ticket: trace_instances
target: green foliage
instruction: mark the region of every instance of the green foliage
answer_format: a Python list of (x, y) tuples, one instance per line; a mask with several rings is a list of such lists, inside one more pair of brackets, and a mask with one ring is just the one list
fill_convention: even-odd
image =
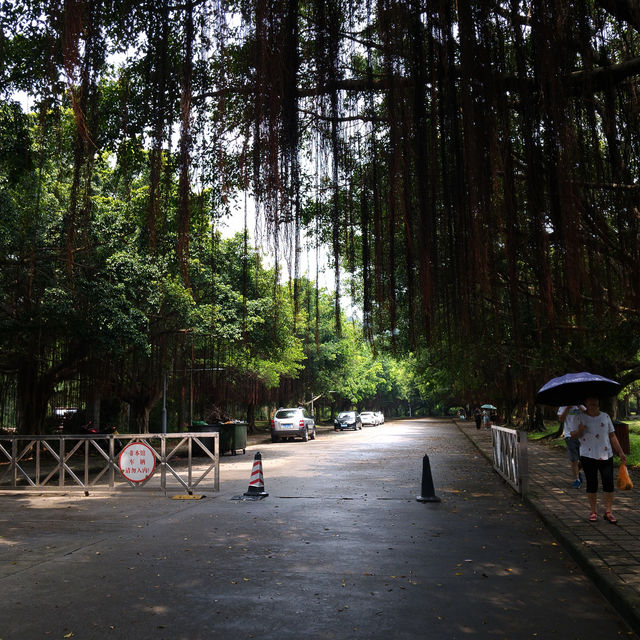
[[(335, 5), (276, 3), (265, 13), (251, 3), (230, 2), (222, 12), (215, 3), (5, 1), (0, 7), (0, 367), (12, 376), (27, 363), (38, 363), (22, 382), (37, 380), (44, 396), (54, 384), (83, 379), (136, 405), (142, 416), (156, 400), (164, 371), (225, 370), (225, 380), (204, 380), (202, 392), (222, 402), (295, 401), (320, 393), (338, 403), (430, 412), (489, 399), (506, 407), (531, 404), (536, 387), (551, 374), (584, 368), (623, 378), (628, 390), (639, 375), (638, 226), (634, 187), (640, 153), (632, 72), (616, 66), (639, 58), (640, 38), (616, 4), (566, 2), (561, 22), (532, 3), (444, 3), (417, 13), (407, 3)], [(310, 281), (282, 282), (282, 256), (292, 271), (300, 256), (300, 224), (333, 250), (337, 262), (350, 273), (346, 286), (354, 304), (363, 307), (364, 326), (341, 312), (342, 334), (335, 330), (339, 296), (317, 291)], [(264, 264), (242, 235), (223, 240), (214, 227), (240, 192), (254, 197), (264, 216), (267, 236), (279, 250), (279, 273)], [(27, 93), (35, 112), (27, 115), (13, 99), (17, 90)], [(24, 406), (36, 404), (34, 390), (22, 392)]]
[(18, 180), (32, 168), (31, 143), (27, 116), (23, 114), (18, 103), (0, 103), (0, 168), (8, 185), (15, 185)]

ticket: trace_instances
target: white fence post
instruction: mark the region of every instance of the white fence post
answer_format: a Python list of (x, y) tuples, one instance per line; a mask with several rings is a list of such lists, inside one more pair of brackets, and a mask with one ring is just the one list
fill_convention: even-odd
[(492, 426), (492, 435), (493, 465), (496, 471), (519, 493), (524, 496), (528, 491), (528, 465), (526, 432), (499, 426)]

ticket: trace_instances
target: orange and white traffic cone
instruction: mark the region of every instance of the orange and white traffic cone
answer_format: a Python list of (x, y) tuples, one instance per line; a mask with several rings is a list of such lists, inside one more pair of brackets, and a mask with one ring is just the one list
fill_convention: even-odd
[(251, 475), (247, 492), (244, 493), (244, 496), (253, 497), (267, 497), (269, 494), (264, 491), (265, 486), (262, 468), (262, 461), (260, 452), (256, 452)]

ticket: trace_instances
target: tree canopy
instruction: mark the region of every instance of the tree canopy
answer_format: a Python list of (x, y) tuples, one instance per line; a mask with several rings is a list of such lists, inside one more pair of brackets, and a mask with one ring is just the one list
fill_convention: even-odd
[[(336, 341), (350, 338), (342, 303), (346, 294), (361, 306), (363, 331), (373, 353), (406, 354), (422, 384), (445, 389), (452, 402), (481, 400), (488, 394), (508, 408), (532, 402), (535, 388), (553, 373), (589, 368), (629, 383), (640, 378), (640, 261), (638, 204), (640, 21), (633, 1), (500, 0), (462, 3), (451, 0), (308, 1), (130, 0), (6, 0), (0, 9), (0, 241), (2, 245), (2, 370), (17, 374), (26, 421), (33, 421), (62, 378), (83, 374), (96, 397), (108, 392), (133, 399), (143, 423), (161, 390), (159, 370), (194, 368), (198, 349), (208, 370), (217, 360), (272, 389), (285, 378), (304, 380), (311, 352), (341, 360), (340, 348), (320, 342), (320, 293), (303, 278), (303, 257), (323, 244), (330, 246), (335, 282), (333, 319)], [(255, 202), (261, 221), (253, 236), (274, 261), (265, 269), (245, 235), (223, 243), (215, 229), (240, 196)], [(105, 359), (123, 375), (97, 376)], [(18, 96), (29, 96), (29, 114), (17, 103)], [(358, 369), (361, 353), (348, 355)], [(195, 355), (184, 363), (187, 344)]]

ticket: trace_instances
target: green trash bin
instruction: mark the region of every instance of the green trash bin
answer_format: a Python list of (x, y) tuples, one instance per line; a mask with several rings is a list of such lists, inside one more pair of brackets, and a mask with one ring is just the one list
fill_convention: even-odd
[(235, 422), (230, 423), (222, 423), (215, 426), (219, 429), (220, 437), (220, 451), (221, 455), (228, 451), (232, 452), (232, 455), (236, 455), (238, 450), (242, 450), (242, 454), (246, 453), (247, 439), (247, 423)]
[[(189, 431), (198, 433), (215, 432), (219, 432), (219, 425), (210, 425), (203, 421), (193, 421)], [(213, 454), (215, 454), (215, 437), (201, 437), (199, 439), (204, 447), (205, 447)], [(203, 450), (201, 446), (194, 442), (192, 448), (192, 455), (197, 456), (208, 456), (208, 454)]]
[(216, 423), (214, 426), (216, 431), (218, 431), (219, 435), (219, 443), (220, 449), (219, 451), (220, 455), (224, 455), (224, 453), (231, 450), (233, 442), (232, 439), (233, 434), (226, 424), (222, 423)]
[(234, 423), (234, 438), (233, 443), (234, 449), (234, 453), (241, 449), (243, 454), (247, 453), (246, 452), (247, 442), (247, 433), (248, 423)]

